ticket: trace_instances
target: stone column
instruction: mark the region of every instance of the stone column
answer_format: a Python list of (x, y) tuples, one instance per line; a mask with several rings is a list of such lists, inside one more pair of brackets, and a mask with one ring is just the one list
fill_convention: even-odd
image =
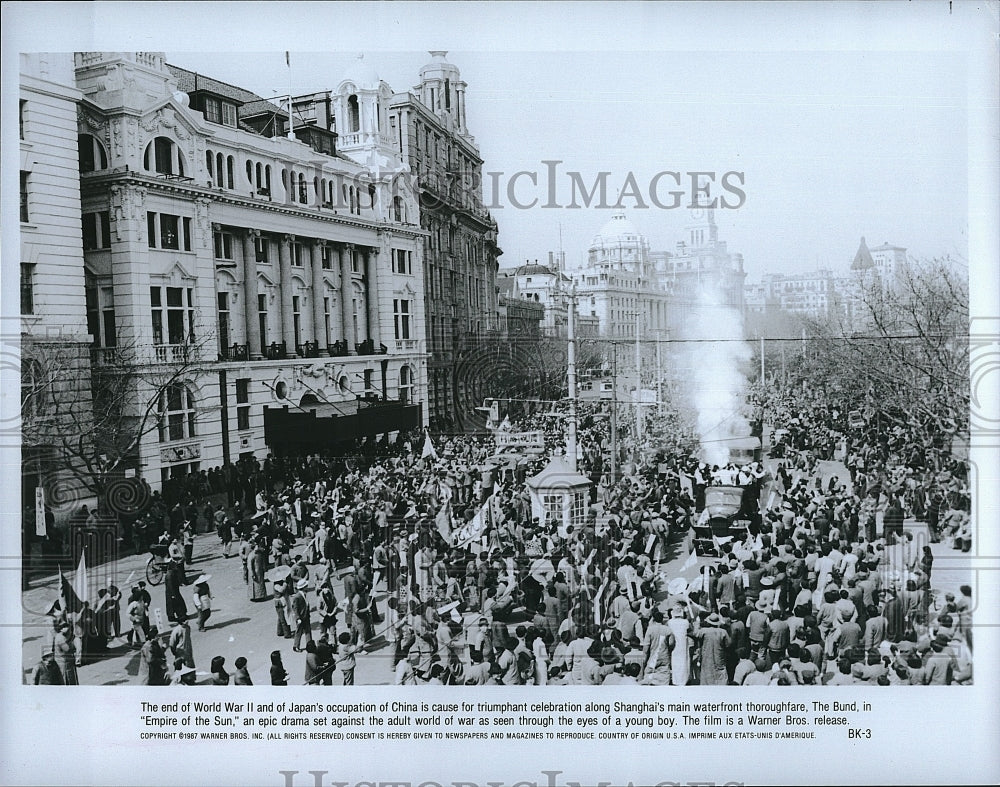
[(378, 257), (379, 249), (374, 247), (366, 247), (364, 251), (365, 259), (365, 271), (367, 319), (367, 337), (374, 341), (374, 349), (377, 353), (382, 340), (379, 315)]
[(318, 239), (313, 242), (311, 249), (313, 316), (313, 324), (312, 339), (317, 343), (317, 347), (322, 350), (328, 346), (329, 340), (326, 331), (324, 304), (325, 287), (322, 266), (323, 251), (326, 245), (324, 240)]
[(280, 319), (282, 339), (285, 343), (286, 352), (290, 355), (295, 355), (295, 347), (294, 326), (292, 314), (292, 300), (293, 288), (291, 268), (291, 245), (295, 240), (295, 236), (286, 234), (281, 237), (279, 243), (280, 300), (281, 312)]
[(241, 234), (242, 250), (241, 274), (243, 278), (243, 305), (245, 329), (244, 335), (248, 347), (249, 359), (261, 359), (261, 337), (257, 311), (258, 297), (258, 288), (256, 254), (255, 242), (260, 236), (259, 230), (253, 229), (247, 229)]
[(353, 320), (352, 299), (353, 293), (351, 263), (351, 254), (354, 248), (351, 244), (346, 244), (339, 248), (341, 287), (340, 285), (342, 336), (347, 346), (349, 355), (356, 355), (355, 340), (353, 328)]

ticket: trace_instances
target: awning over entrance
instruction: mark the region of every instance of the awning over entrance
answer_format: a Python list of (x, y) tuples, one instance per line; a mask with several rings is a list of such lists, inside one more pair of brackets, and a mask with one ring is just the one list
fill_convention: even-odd
[(419, 404), (406, 405), (399, 402), (369, 402), (359, 401), (356, 409), (324, 404), (310, 406), (306, 409), (285, 407), (278, 408), (264, 407), (265, 441), (269, 449), (277, 456), (321, 451), (337, 443), (420, 427), (421, 421), (421, 408)]

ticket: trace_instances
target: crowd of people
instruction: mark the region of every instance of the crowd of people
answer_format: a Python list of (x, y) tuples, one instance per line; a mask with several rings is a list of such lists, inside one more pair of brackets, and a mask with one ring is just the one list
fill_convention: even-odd
[[(768, 397), (766, 420), (783, 425), (772, 461), (710, 468), (693, 449), (660, 450), (621, 473), (611, 473), (609, 428), (598, 403), (579, 406), (580, 472), (593, 481), (585, 515), (572, 524), (543, 515), (524, 484), (564, 444), (564, 410), (507, 421), (504, 429), (545, 429), (544, 453), (498, 456), (494, 438), (456, 436), (438, 440), (432, 452), (418, 433), (354, 456), (271, 458), (193, 480), (188, 503), (158, 500), (136, 529), (144, 540), (162, 545), (170, 563), (164, 586), (169, 633), (150, 625), (148, 590), (137, 583), (127, 601), (130, 646), (141, 649), (141, 682), (188, 684), (196, 678), (188, 610), (183, 595), (192, 532), (215, 529), (225, 556), (240, 559), (248, 599), (275, 610), (275, 644), (270, 667), (271, 684), (305, 683), (351, 685), (360, 659), (373, 659), (376, 681), (408, 685), (556, 684), (729, 685), (972, 683), (971, 589), (964, 585), (957, 596), (934, 591), (931, 545), (915, 543), (902, 526), (905, 516), (925, 520), (932, 535), (962, 549), (969, 536), (969, 499), (965, 462), (954, 460), (944, 446), (899, 429), (851, 428), (845, 412), (821, 393), (804, 387)], [(699, 559), (692, 550), (692, 528), (701, 516), (707, 486), (733, 482), (753, 487), (760, 506), (738, 537), (718, 540), (712, 554)], [(90, 616), (53, 611), (53, 646), (36, 669), (35, 682), (75, 682), (78, 657), (92, 647)], [(247, 658), (237, 656), (230, 675), (220, 654), (210, 660), (211, 683), (248, 684)], [(205, 574), (192, 581), (199, 629), (211, 625), (212, 594)], [(845, 478), (823, 472), (831, 459), (843, 462)], [(106, 613), (101, 625), (105, 636), (119, 632)], [(279, 647), (292, 639), (288, 669)], [(227, 492), (233, 503), (210, 501)]]

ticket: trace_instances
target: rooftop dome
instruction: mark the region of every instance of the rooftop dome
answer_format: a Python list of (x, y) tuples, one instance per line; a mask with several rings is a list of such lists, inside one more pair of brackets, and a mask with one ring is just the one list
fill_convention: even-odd
[(359, 89), (364, 90), (378, 90), (381, 83), (380, 77), (370, 62), (364, 59), (364, 55), (362, 52), (349, 66), (340, 84), (351, 82)]
[(602, 228), (594, 238), (593, 245), (614, 244), (621, 242), (639, 242), (642, 237), (635, 225), (625, 217), (624, 211), (616, 211), (612, 218)]

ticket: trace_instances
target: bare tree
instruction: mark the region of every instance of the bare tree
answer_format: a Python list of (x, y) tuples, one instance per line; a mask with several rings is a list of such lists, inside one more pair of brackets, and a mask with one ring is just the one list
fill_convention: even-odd
[(120, 478), (126, 469), (137, 467), (141, 440), (155, 430), (167, 428), (164, 418), (168, 398), (184, 390), (184, 381), (198, 374), (203, 359), (200, 343), (153, 346), (119, 341), (116, 347), (91, 350), (89, 360), (79, 344), (30, 340), (22, 347), (22, 444), (36, 449), (38, 467), (25, 470), (46, 473), (56, 470), (75, 479), (82, 494), (102, 500), (111, 479)]
[(890, 422), (931, 433), (967, 431), (970, 398), (969, 353), (968, 268), (964, 261), (937, 259), (909, 262), (884, 279), (872, 271), (857, 280), (853, 315), (842, 314), (837, 318), (813, 325), (813, 373), (836, 380), (837, 387), (860, 403), (865, 400)]

